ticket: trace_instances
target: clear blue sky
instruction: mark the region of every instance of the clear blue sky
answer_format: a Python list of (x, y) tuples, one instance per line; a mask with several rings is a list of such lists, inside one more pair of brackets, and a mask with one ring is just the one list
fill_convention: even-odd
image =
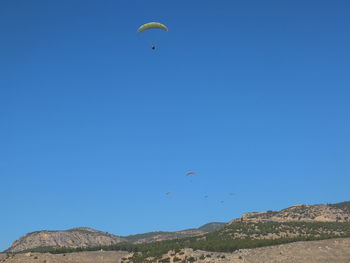
[[(45, 229), (63, 229), (86, 226), (120, 235), (160, 230), (176, 230), (199, 226), (210, 221), (228, 221), (247, 211), (277, 210), (298, 203), (330, 203), (349, 200), (350, 170), (350, 15), (350, 1), (292, 0), (158, 1), (111, 0), (97, 1), (75, 0), (1, 0), (0, 5), (0, 174), (1, 182), (0, 250), (7, 248), (18, 237), (28, 232)], [(157, 20), (169, 26), (169, 32), (158, 31), (135, 33), (140, 24)], [(183, 175), (190, 170), (198, 172), (191, 179)], [(158, 50), (149, 49), (152, 43), (157, 44)]]

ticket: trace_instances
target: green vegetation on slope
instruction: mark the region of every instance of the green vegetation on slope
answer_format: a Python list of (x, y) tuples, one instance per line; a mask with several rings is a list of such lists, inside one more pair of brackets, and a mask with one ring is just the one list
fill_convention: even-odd
[(347, 202), (343, 202), (334, 204), (329, 204), (327, 205), (333, 207), (343, 210), (345, 212), (350, 213), (350, 201), (345, 201)]
[(247, 248), (253, 248), (274, 245), (299, 241), (306, 241), (326, 239), (340, 237), (350, 237), (350, 223), (322, 222), (291, 222), (283, 223), (271, 222), (245, 223), (237, 222), (229, 225), (217, 231), (212, 232), (202, 236), (188, 238), (169, 240), (158, 242), (138, 244), (122, 243), (110, 246), (103, 246), (91, 248), (62, 248), (58, 249), (48, 248), (43, 248), (32, 250), (38, 252), (65, 253), (82, 251), (105, 250), (120, 250), (132, 252), (141, 252), (134, 255), (133, 262), (144, 262), (144, 258), (151, 257), (160, 258), (160, 256), (171, 250), (178, 251), (183, 248), (191, 248), (195, 250), (201, 250), (219, 252), (232, 252), (238, 249)]

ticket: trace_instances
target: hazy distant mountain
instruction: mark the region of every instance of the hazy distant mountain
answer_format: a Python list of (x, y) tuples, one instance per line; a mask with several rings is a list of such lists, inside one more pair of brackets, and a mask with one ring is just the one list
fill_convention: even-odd
[(216, 230), (220, 229), (226, 225), (226, 223), (218, 222), (213, 222), (204, 225), (198, 228), (172, 232), (165, 232), (161, 231), (157, 232), (150, 232), (146, 233), (127, 236), (122, 237), (125, 239), (129, 242), (136, 243), (144, 243), (158, 241), (175, 239), (180, 238), (190, 237), (202, 235)]
[(202, 226), (198, 228), (198, 229), (208, 233), (214, 231), (218, 230), (226, 226), (227, 224), (228, 223), (216, 222), (211, 222), (213, 223), (209, 223)]

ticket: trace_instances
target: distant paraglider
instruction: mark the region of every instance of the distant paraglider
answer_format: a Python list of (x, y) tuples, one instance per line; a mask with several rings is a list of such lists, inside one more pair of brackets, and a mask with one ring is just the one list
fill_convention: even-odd
[[(137, 31), (137, 33), (140, 33), (146, 30), (153, 29), (160, 29), (166, 31), (168, 31), (168, 27), (163, 24), (158, 22), (151, 22), (144, 24), (139, 27)], [(157, 49), (156, 48), (156, 45), (152, 45), (151, 48), (153, 50)]]
[(190, 171), (186, 173), (186, 176), (193, 175), (195, 175), (197, 173), (193, 171)]
[(161, 29), (165, 31), (168, 31), (167, 25), (166, 27), (164, 24), (157, 22), (150, 22), (145, 24), (144, 24), (139, 27), (137, 31), (139, 33), (149, 29)]

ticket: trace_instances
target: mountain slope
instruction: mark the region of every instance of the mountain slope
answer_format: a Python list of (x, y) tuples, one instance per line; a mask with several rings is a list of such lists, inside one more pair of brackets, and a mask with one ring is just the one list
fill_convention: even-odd
[(167, 232), (162, 231), (156, 232), (151, 232), (140, 234), (126, 236), (122, 237), (129, 242), (138, 244), (141, 243), (145, 243), (159, 241), (175, 239), (190, 237), (203, 235), (210, 232), (217, 230), (225, 226), (227, 224), (225, 223), (217, 222), (213, 222), (204, 225), (198, 228), (182, 230), (183, 231)]
[(203, 235), (207, 233), (223, 227), (226, 223), (216, 223), (209, 223), (197, 229), (190, 229), (172, 232), (152, 232), (121, 237), (104, 232), (85, 227), (77, 228), (61, 231), (38, 231), (27, 234), (14, 242), (9, 249), (5, 250), (8, 252), (15, 252), (28, 251), (43, 248), (51, 249), (62, 248), (74, 248), (89, 247), (108, 246), (124, 242), (137, 243), (135, 244), (176, 239), (197, 236)]
[(211, 222), (213, 223), (209, 223), (202, 226), (198, 228), (200, 230), (206, 232), (212, 232), (220, 229), (226, 226), (227, 224), (228, 223), (216, 222)]
[(350, 222), (350, 202), (344, 202), (342, 203), (326, 205), (303, 205), (303, 204), (291, 206), (291, 207), (277, 211), (255, 212), (247, 213), (243, 214), (240, 218), (230, 221), (229, 224), (236, 222), (293, 222), (297, 221), (304, 222)]
[(350, 201), (345, 201), (347, 202), (343, 202), (334, 204), (328, 204), (329, 206), (337, 208), (342, 210), (346, 213), (349, 213), (350, 215)]
[[(232, 249), (232, 244), (239, 240), (249, 239), (252, 240), (269, 240), (284, 239), (280, 242), (291, 242), (288, 240), (303, 240), (336, 237), (346, 237), (350, 235), (350, 202), (342, 202), (342, 203), (323, 205), (295, 205), (285, 209), (278, 211), (256, 212), (243, 214), (241, 217), (233, 220), (228, 223), (220, 223), (216, 222), (207, 224), (197, 228), (171, 232), (153, 232), (122, 237), (109, 234), (89, 228), (77, 228), (64, 231), (41, 231), (30, 233), (15, 241), (7, 251), (14, 252), (34, 250), (41, 251), (48, 251), (59, 248), (66, 248), (70, 249), (79, 248), (105, 247), (109, 249), (119, 248), (119, 243), (126, 248), (140, 249), (137, 244), (143, 245), (154, 242), (158, 242), (157, 247), (161, 245), (160, 242), (169, 248), (175, 243), (181, 247), (186, 247), (186, 243), (194, 248), (211, 247), (214, 251), (219, 247), (223, 248), (227, 246), (226, 241), (229, 241), (228, 249)], [(242, 242), (236, 245), (241, 246)], [(173, 240), (175, 242), (165, 242)], [(250, 245), (254, 246), (254, 242)]]
[(22, 237), (14, 242), (7, 252), (16, 252), (34, 249), (34, 248), (45, 247), (57, 248), (66, 247), (76, 248), (79, 247), (91, 247), (105, 245), (113, 245), (125, 241), (123, 238), (103, 232), (99, 231), (89, 228), (75, 228), (70, 230), (60, 231), (38, 231), (30, 233)]
[[(241, 263), (245, 262), (258, 263), (266, 262), (291, 263), (335, 263), (349, 263), (350, 253), (350, 238), (334, 239), (318, 241), (296, 242), (288, 244), (258, 248), (237, 250), (233, 253), (212, 252), (188, 249), (184, 249), (177, 252), (172, 252), (162, 255), (160, 262), (174, 262), (180, 263), (189, 262), (206, 263)], [(119, 251), (96, 251), (94, 252), (84, 252), (65, 254), (37, 253), (20, 254), (12, 255), (0, 254), (0, 260), (4, 263), (40, 263), (44, 262), (55, 263), (122, 263), (126, 263), (132, 254), (127, 252)], [(154, 263), (157, 261), (147, 261)]]

